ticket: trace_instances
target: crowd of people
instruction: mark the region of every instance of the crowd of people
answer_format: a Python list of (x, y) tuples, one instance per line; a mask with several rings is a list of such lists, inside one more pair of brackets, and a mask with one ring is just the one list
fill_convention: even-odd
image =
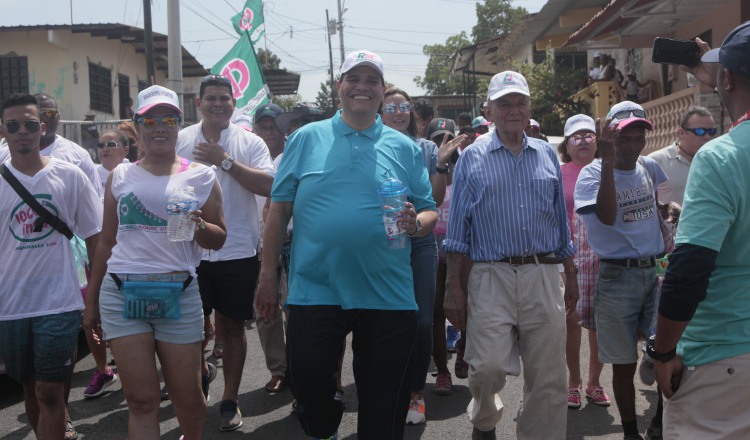
[[(272, 395), (290, 389), (295, 399), (291, 409), (308, 438), (335, 439), (345, 409), (341, 376), (347, 335), (352, 335), (353, 370), (358, 400), (358, 439), (403, 439), (405, 426), (429, 420), (424, 398), (431, 359), (438, 370), (431, 392), (446, 397), (454, 392), (446, 351), (456, 348), (455, 377), (467, 378), (472, 398), (466, 410), (473, 439), (494, 439), (504, 412), (500, 394), (508, 376), (524, 375), (523, 402), (515, 420), (518, 439), (565, 439), (568, 410), (584, 405), (609, 406), (613, 392), (625, 439), (642, 439), (636, 418), (634, 379), (659, 386), (659, 406), (645, 433), (647, 439), (749, 438), (750, 424), (742, 391), (749, 379), (750, 331), (747, 200), (743, 176), (750, 164), (746, 138), (750, 103), (750, 23), (733, 30), (718, 50), (699, 40), (704, 62), (688, 71), (716, 90), (735, 122), (729, 133), (719, 138), (711, 112), (701, 107), (688, 108), (676, 124), (676, 142), (648, 156), (641, 156), (653, 123), (637, 101), (619, 102), (600, 121), (582, 113), (568, 117), (560, 145), (550, 145), (531, 116), (533, 92), (522, 74), (504, 70), (493, 77), (479, 117), (461, 113), (457, 121), (438, 117), (428, 99), (412, 100), (403, 89), (386, 85), (386, 66), (380, 56), (364, 49), (346, 55), (337, 84), (342, 108), (329, 119), (318, 109), (301, 104), (288, 111), (270, 103), (257, 108), (253, 116), (236, 118), (231, 80), (218, 74), (204, 77), (196, 103), (203, 120), (182, 130), (182, 112), (176, 92), (156, 85), (139, 92), (131, 122), (100, 134), (98, 168), (80, 147), (55, 134), (60, 115), (50, 95), (13, 94), (1, 104), (0, 250), (6, 263), (0, 271), (0, 350), (10, 376), (23, 384), (27, 417), (38, 439), (76, 438), (76, 432), (66, 408), (78, 331), (82, 323), (96, 363), (85, 397), (100, 398), (119, 380), (128, 405), (128, 438), (158, 439), (160, 400), (170, 398), (184, 440), (202, 438), (217, 358), (222, 361), (224, 385), (219, 405), (220, 431), (234, 431), (244, 424), (238, 397), (247, 353), (245, 321), (255, 319), (270, 379), (263, 389)], [(192, 240), (170, 241), (167, 202), (186, 187), (195, 195)], [(385, 181), (409, 188), (403, 206), (383, 206), (378, 192)], [(72, 239), (83, 243), (92, 269), (86, 290), (81, 289)], [(586, 329), (591, 353), (584, 385), (580, 357), (582, 328)], [(604, 364), (612, 364), (612, 385), (599, 381)], [(395, 232), (383, 210), (397, 210)], [(446, 340), (446, 317), (459, 336)], [(202, 353), (215, 337), (212, 362)], [(115, 358), (107, 364), (106, 346)]]

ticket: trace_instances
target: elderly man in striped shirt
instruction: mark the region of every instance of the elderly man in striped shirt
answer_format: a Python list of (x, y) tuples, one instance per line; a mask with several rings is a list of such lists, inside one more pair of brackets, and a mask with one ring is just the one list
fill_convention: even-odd
[[(559, 163), (555, 151), (547, 142), (527, 137), (523, 132), (530, 118), (530, 95), (526, 78), (515, 72), (506, 71), (493, 76), (489, 88), (487, 114), (496, 127), (494, 132), (483, 135), (464, 151), (456, 166), (447, 235), (443, 245), (448, 255), (445, 307), (446, 316), (458, 329), (468, 329), (465, 359), (469, 364), (469, 385), (473, 398), (467, 410), (473, 429), (472, 439), (495, 439), (495, 427), (501, 418), (503, 405), (499, 395), (505, 384), (507, 375), (520, 375), (522, 358), (525, 383), (523, 404), (517, 420), (517, 439), (564, 439), (566, 430), (565, 308), (574, 308), (578, 299), (577, 272), (572, 257), (575, 251), (568, 227)], [(468, 299), (460, 287), (461, 254), (467, 254), (474, 262), (468, 285)], [(563, 263), (566, 280), (564, 289), (558, 271), (558, 263)]]

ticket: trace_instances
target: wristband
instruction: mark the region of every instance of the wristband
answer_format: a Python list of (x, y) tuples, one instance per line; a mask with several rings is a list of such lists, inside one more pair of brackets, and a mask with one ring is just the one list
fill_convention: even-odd
[(449, 168), (444, 168), (436, 167), (436, 172), (442, 174), (446, 174), (446, 176), (449, 172)]

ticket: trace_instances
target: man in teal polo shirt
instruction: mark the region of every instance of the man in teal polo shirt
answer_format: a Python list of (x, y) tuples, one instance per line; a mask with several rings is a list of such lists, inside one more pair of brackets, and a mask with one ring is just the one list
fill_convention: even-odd
[[(290, 136), (276, 176), (264, 238), (263, 261), (277, 261), (289, 218), (294, 214), (294, 239), (292, 243), (289, 279), (287, 345), (288, 383), (296, 399), (295, 411), (306, 434), (315, 438), (329, 438), (335, 435), (344, 410), (342, 402), (335, 399), (336, 387), (335, 375), (347, 333), (353, 332), (353, 365), (359, 400), (358, 439), (402, 439), (409, 398), (408, 382), (404, 380), (409, 357), (416, 337), (417, 321), (409, 248), (391, 249), (386, 236), (378, 193), (379, 186), (388, 178), (396, 178), (409, 187), (410, 197), (399, 221), (399, 227), (412, 236), (425, 236), (438, 220), (421, 151), (409, 138), (384, 125), (377, 113), (384, 95), (383, 63), (378, 55), (364, 50), (351, 53), (345, 58), (337, 85), (343, 108), (332, 119), (306, 125)], [(256, 297), (257, 310), (269, 319), (275, 319), (275, 268), (264, 264)]]
[(734, 124), (727, 134), (705, 144), (694, 157), (688, 177), (683, 208), (676, 237), (678, 246), (670, 256), (670, 263), (662, 288), (655, 342), (646, 349), (654, 360), (657, 380), (665, 398), (663, 439), (701, 438), (750, 439), (750, 408), (747, 404), (747, 391), (750, 378), (750, 206), (748, 191), (750, 182), (750, 79), (750, 22), (746, 22), (730, 32), (720, 48), (710, 51), (706, 42), (696, 39), (703, 52), (702, 63), (691, 71), (699, 80), (716, 89)]

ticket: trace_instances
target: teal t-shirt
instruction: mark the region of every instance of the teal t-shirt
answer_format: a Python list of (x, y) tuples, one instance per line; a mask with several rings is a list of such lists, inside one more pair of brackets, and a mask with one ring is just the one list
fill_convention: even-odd
[(403, 249), (391, 249), (386, 238), (378, 192), (383, 181), (392, 177), (402, 181), (410, 190), (410, 200), (418, 211), (435, 208), (423, 154), (413, 141), (403, 134), (383, 125), (379, 115), (372, 126), (362, 131), (354, 130), (343, 121), (339, 112), (331, 119), (307, 125), (296, 131), (289, 138), (275, 178), (271, 196), (273, 202), (293, 202), (294, 236), (292, 243), (287, 305), (338, 305), (345, 309), (416, 310), (410, 261), (410, 245)]
[(715, 271), (711, 274), (706, 299), (701, 302), (678, 344), (678, 349), (686, 365), (700, 365), (744, 354), (750, 353), (750, 172), (750, 122), (744, 122), (733, 129), (727, 134), (704, 145), (695, 156), (688, 177), (683, 208), (677, 233), (677, 244), (688, 243), (718, 251)]

